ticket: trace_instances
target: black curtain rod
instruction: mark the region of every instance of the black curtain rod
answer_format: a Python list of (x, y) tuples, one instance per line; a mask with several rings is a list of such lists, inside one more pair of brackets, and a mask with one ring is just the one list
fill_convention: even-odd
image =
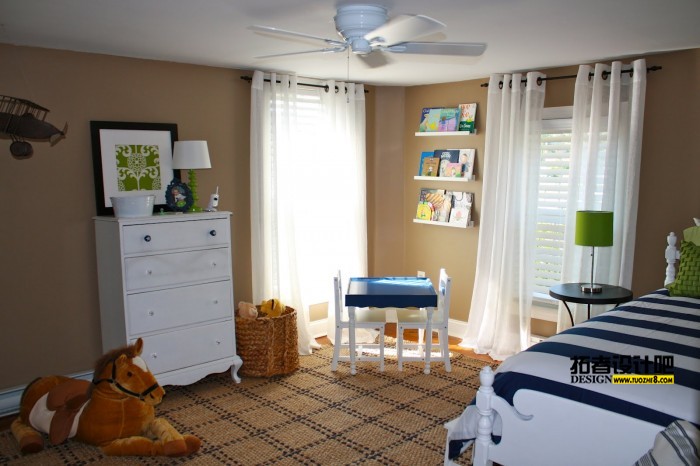
[[(537, 81), (538, 85), (542, 83), (542, 81), (553, 80), (568, 79), (572, 79), (577, 77), (577, 75), (566, 75), (564, 76), (556, 76), (552, 77), (538, 78)], [(662, 66), (652, 66), (647, 68), (647, 73), (660, 70), (662, 69)], [(629, 73), (631, 78), (633, 73), (633, 69), (628, 69), (626, 70), (622, 70), (621, 73)], [(603, 79), (607, 79), (610, 72), (606, 71), (603, 71)], [(481, 84), (481, 87), (488, 87), (488, 82)], [(526, 83), (528, 79), (522, 79), (520, 83)], [(594, 76), (593, 72), (589, 73), (589, 78)], [(503, 84), (502, 80), (499, 84), (499, 89)]]
[[(303, 86), (323, 89), (327, 92), (329, 92), (330, 88), (328, 85), (324, 85), (307, 83), (298, 83), (299, 86)], [(252, 82), (252, 76), (241, 76), (241, 79), (246, 80), (244, 81)], [(335, 92), (338, 94), (339, 90), (338, 86), (335, 86)], [(264, 81), (266, 82), (270, 82), (270, 78), (265, 78)], [(276, 83), (280, 83), (282, 82), (276, 79)], [(368, 93), (369, 91), (365, 89), (363, 92)], [(345, 88), (345, 92), (347, 93), (347, 88)]]

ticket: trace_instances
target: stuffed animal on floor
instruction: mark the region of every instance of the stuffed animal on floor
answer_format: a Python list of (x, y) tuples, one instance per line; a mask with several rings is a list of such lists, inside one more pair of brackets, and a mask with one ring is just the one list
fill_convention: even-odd
[(258, 316), (258, 311), (255, 305), (251, 303), (241, 301), (238, 305), (238, 316), (242, 318), (251, 319), (256, 319)]
[(184, 456), (198, 451), (201, 445), (200, 439), (192, 435), (182, 435), (165, 419), (155, 417), (155, 406), (160, 403), (165, 393), (140, 356), (144, 342), (139, 338), (133, 345), (108, 352), (96, 363), (93, 382), (60, 376), (50, 376), (36, 379), (27, 386), (21, 398), (19, 416), (10, 426), (23, 454), (37, 452), (43, 449), (44, 443), (41, 433), (48, 434), (51, 443), (57, 445), (69, 438), (97, 446), (107, 455), (162, 456)]
[(260, 308), (260, 313), (268, 317), (279, 317), (285, 309), (285, 305), (280, 301), (276, 299), (270, 299), (262, 302)]

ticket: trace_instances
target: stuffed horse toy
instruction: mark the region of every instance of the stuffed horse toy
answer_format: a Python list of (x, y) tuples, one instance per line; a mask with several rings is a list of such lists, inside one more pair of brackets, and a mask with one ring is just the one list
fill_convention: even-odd
[(143, 341), (139, 338), (135, 344), (108, 352), (97, 362), (92, 383), (62, 376), (53, 376), (38, 378), (27, 386), (21, 398), (19, 416), (12, 424), (11, 428), (23, 454), (37, 452), (43, 449), (43, 440), (40, 432), (48, 434), (50, 442), (56, 446), (71, 437), (85, 443), (99, 446), (106, 455), (163, 456), (183, 456), (197, 452), (201, 445), (200, 439), (191, 435), (181, 435), (164, 418), (156, 418), (154, 406), (160, 403), (165, 393), (140, 356), (143, 348)]

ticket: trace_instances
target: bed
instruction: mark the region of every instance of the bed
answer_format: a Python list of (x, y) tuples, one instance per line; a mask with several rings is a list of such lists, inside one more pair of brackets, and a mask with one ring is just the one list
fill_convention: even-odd
[[(547, 339), (504, 361), (495, 372), (488, 366), (482, 369), (477, 396), (460, 416), (446, 424), (445, 465), (454, 465), (463, 460), (462, 453), (473, 443), (473, 465), (480, 466), (495, 463), (506, 465), (632, 465), (651, 449), (658, 434), (678, 420), (688, 421), (693, 430), (700, 426), (700, 281), (697, 274), (700, 261), (700, 242), (693, 243), (693, 238), (700, 238), (700, 226), (685, 229), (677, 278), (674, 264), (679, 257), (674, 233), (668, 236), (666, 282), (667, 286), (622, 305)], [(614, 384), (612, 378), (621, 374), (631, 378), (635, 374), (655, 374), (658, 381), (673, 376), (674, 384)]]

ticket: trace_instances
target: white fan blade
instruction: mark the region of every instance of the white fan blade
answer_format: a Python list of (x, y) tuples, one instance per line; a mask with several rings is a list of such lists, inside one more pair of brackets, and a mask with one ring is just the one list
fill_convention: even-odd
[(335, 47), (305, 51), (295, 52), (282, 53), (262, 56), (257, 56), (253, 58), (260, 59), (297, 55), (307, 54), (314, 53), (333, 53), (342, 52), (348, 47), (346, 46), (339, 47)]
[(445, 55), (464, 56), (478, 56), (484, 53), (487, 44), (481, 43), (461, 43), (439, 42), (406, 42), (404, 43), (395, 45), (388, 47), (381, 47), (380, 50), (396, 53), (417, 54)]
[(258, 32), (285, 35), (295, 37), (300, 37), (309, 39), (318, 40), (325, 42), (330, 45), (339, 46), (345, 46), (345, 43), (341, 41), (330, 39), (298, 32), (292, 31), (271, 27), (265, 26), (255, 25), (248, 28), (249, 29)]
[(377, 43), (387, 46), (409, 41), (439, 31), (447, 26), (443, 23), (432, 18), (422, 15), (401, 15), (389, 21), (383, 25), (365, 35), (364, 38), (370, 42)]

